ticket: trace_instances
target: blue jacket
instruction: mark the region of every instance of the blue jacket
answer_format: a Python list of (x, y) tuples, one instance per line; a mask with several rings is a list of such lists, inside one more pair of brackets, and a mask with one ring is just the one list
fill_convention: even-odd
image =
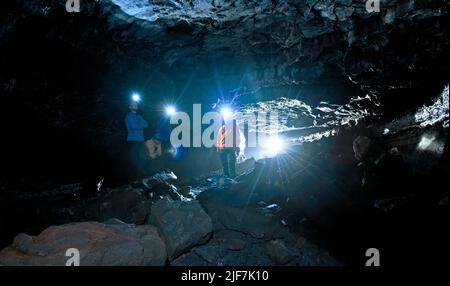
[(127, 142), (128, 141), (135, 141), (142, 142), (145, 140), (144, 135), (144, 129), (148, 127), (148, 124), (142, 116), (138, 114), (131, 112), (126, 115), (125, 121), (128, 132)]
[(159, 120), (155, 129), (153, 133), (153, 138), (158, 140), (161, 141), (169, 141), (171, 132), (170, 123), (168, 119), (164, 118), (160, 120)]

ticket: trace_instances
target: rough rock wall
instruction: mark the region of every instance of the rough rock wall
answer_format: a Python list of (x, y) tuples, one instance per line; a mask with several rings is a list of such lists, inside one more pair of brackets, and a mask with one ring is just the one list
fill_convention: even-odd
[[(381, 11), (377, 13), (367, 13), (364, 1), (337, 0), (299, 1), (173, 1), (120, 0), (81, 1), (81, 13), (69, 14), (64, 10), (64, 1), (10, 1), (4, 5), (8, 8), (1, 18), (2, 26), (1, 39), (6, 39), (18, 31), (20, 25), (30, 26), (40, 21), (48, 23), (41, 36), (68, 44), (77, 49), (114, 63), (114, 68), (128, 70), (130, 66), (137, 64), (162, 74), (193, 70), (199, 66), (206, 68), (210, 63), (219, 62), (224, 74), (232, 74), (244, 66), (255, 84), (270, 82), (296, 84), (305, 83), (324, 78), (345, 76), (358, 83), (372, 88), (396, 81), (397, 87), (413, 83), (413, 75), (419, 75), (433, 70), (435, 74), (448, 68), (442, 64), (447, 55), (448, 40), (446, 36), (448, 15), (446, 11), (449, 1), (413, 1), (407, 0), (381, 1)], [(19, 17), (10, 15), (9, 11), (20, 13)]]
[[(211, 103), (220, 95), (243, 94), (243, 100), (250, 102), (284, 96), (318, 103), (323, 100), (345, 104), (349, 98), (360, 93), (375, 93), (379, 96), (383, 114), (394, 118), (436, 96), (448, 82), (448, 1), (413, 1), (407, 0), (381, 1), (381, 13), (367, 13), (364, 1), (332, 0), (302, 1), (207, 1), (81, 0), (81, 13), (66, 13), (65, 0), (51, 1), (2, 0), (0, 16), (0, 92), (4, 101), (1, 120), (6, 133), (22, 142), (35, 138), (51, 139), (36, 148), (43, 154), (60, 150), (59, 159), (68, 156), (66, 149), (82, 146), (91, 151), (88, 158), (110, 149), (108, 158), (117, 157), (125, 132), (122, 120), (129, 94), (136, 89), (146, 96), (146, 113), (155, 116), (160, 111), (162, 102), (171, 101)], [(10, 106), (18, 106), (19, 123), (13, 126), (9, 122)], [(20, 149), (28, 150), (28, 143), (21, 143)], [(46, 135), (41, 130), (51, 127)]]

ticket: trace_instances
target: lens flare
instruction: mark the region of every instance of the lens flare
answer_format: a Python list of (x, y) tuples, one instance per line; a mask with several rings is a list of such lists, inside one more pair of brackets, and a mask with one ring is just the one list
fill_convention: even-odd
[(220, 111), (221, 114), (224, 119), (224, 120), (228, 120), (228, 119), (232, 118), (233, 114), (233, 110), (228, 106), (225, 106), (221, 108)]
[(135, 102), (140, 102), (141, 100), (141, 96), (139, 94), (135, 93), (133, 93), (131, 98), (133, 98), (131, 99)]
[(264, 157), (274, 157), (279, 154), (284, 152), (285, 150), (285, 144), (283, 139), (278, 136), (274, 135), (275, 136), (271, 136), (261, 144), (262, 149), (261, 154)]
[(165, 107), (165, 111), (168, 116), (172, 116), (173, 115), (177, 112), (176, 108), (172, 105), (169, 105)]

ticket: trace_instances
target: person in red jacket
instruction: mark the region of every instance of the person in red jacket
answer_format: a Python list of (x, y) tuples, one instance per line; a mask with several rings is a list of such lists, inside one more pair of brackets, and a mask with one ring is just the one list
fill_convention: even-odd
[(241, 132), (236, 120), (233, 116), (231, 108), (225, 105), (221, 107), (222, 122), (217, 139), (216, 146), (219, 154), (223, 169), (223, 172), (225, 176), (233, 178), (236, 177), (236, 172), (235, 168), (236, 164), (236, 159), (239, 154), (240, 150), (241, 138)]

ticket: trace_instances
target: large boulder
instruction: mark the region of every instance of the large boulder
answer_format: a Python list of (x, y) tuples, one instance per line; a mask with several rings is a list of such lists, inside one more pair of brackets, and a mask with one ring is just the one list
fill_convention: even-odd
[(169, 259), (172, 260), (195, 245), (201, 244), (207, 241), (212, 231), (213, 226), (211, 219), (205, 212), (197, 201), (175, 201), (167, 197), (153, 204), (151, 211), (150, 223), (156, 226), (165, 242)]
[(255, 191), (247, 192), (248, 189), (217, 189), (213, 188), (201, 193), (198, 197), (200, 202), (214, 222), (218, 223), (228, 229), (237, 231), (248, 234), (255, 238), (270, 238), (282, 228), (280, 221), (281, 217), (274, 215), (266, 215), (258, 204), (254, 203), (254, 198), (260, 195)]
[(294, 259), (296, 255), (293, 251), (286, 246), (283, 241), (279, 240), (272, 240), (266, 244), (266, 251), (270, 258), (279, 265), (283, 265), (286, 264)]
[(115, 265), (128, 266), (163, 266), (167, 260), (165, 245), (154, 226), (146, 225), (139, 226), (123, 223), (115, 223), (110, 225), (96, 222), (89, 222), (73, 223), (57, 226), (51, 226), (37, 236), (31, 236), (24, 234), (19, 234), (11, 245), (0, 252), (0, 265), (21, 266), (64, 266), (70, 257), (66, 257), (66, 251), (71, 248), (79, 249), (81, 266), (111, 266)]
[(257, 239), (249, 235), (244, 234), (240, 232), (225, 229), (217, 232), (216, 231), (210, 241), (206, 244), (195, 247), (188, 252), (178, 257), (169, 263), (172, 265), (179, 266), (271, 266), (275, 264), (264, 251), (266, 241), (262, 239)]

